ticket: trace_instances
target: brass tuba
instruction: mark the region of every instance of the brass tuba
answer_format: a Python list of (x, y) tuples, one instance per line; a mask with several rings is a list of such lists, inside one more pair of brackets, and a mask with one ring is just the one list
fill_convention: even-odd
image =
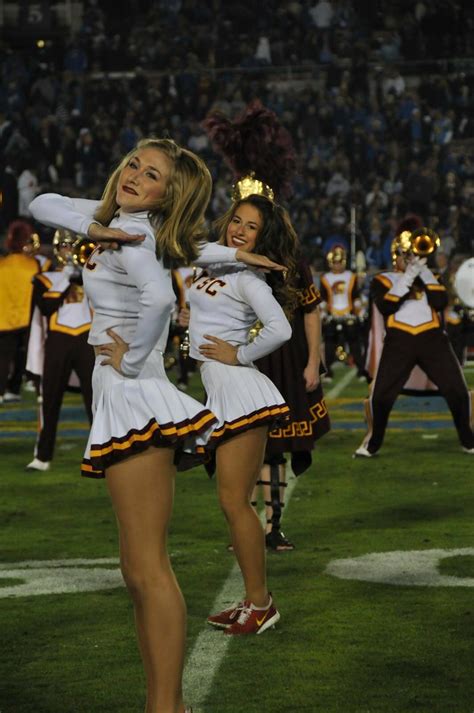
[(411, 253), (420, 257), (426, 257), (434, 253), (440, 246), (440, 239), (438, 234), (434, 230), (424, 227), (423, 227), (412, 232), (410, 237), (411, 247)]
[(391, 243), (391, 252), (394, 263), (397, 256), (402, 255), (406, 256), (413, 255), (420, 257), (427, 257), (435, 252), (440, 246), (441, 242), (438, 234), (433, 230), (426, 227), (422, 227), (413, 231), (405, 230), (398, 234)]
[(69, 230), (63, 229), (57, 229), (54, 234), (53, 241), (53, 252), (57, 262), (61, 265), (72, 264), (72, 252), (67, 256), (63, 256), (61, 253), (61, 249), (68, 248), (72, 251), (75, 243), (77, 240), (77, 236)]
[[(89, 239), (80, 237), (68, 230), (64, 229), (59, 229), (55, 231), (53, 242), (53, 251), (57, 261), (60, 265), (72, 264), (78, 267), (83, 267), (89, 256), (96, 247), (96, 244)], [(66, 257), (61, 254), (61, 248), (69, 248), (70, 252)]]

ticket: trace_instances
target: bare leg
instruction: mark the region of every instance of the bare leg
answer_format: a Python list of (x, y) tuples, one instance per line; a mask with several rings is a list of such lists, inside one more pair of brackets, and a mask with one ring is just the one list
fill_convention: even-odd
[(266, 573), (264, 532), (257, 514), (251, 504), (251, 495), (262, 466), (267, 434), (267, 427), (259, 427), (240, 434), (222, 444), (217, 450), (216, 457), (218, 493), (219, 501), (229, 525), (233, 546), (243, 577), (246, 590), (246, 596), (256, 607), (266, 607), (269, 599), (266, 583)]
[(175, 470), (173, 463), (173, 449), (158, 449), (152, 447), (143, 452), (107, 469), (106, 476), (107, 483), (119, 525), (121, 570), (134, 604), (137, 633), (147, 681), (147, 700), (145, 713), (181, 713), (183, 709), (181, 684), (184, 659), (186, 616), (185, 604), (167, 554), (167, 532), (173, 504)]

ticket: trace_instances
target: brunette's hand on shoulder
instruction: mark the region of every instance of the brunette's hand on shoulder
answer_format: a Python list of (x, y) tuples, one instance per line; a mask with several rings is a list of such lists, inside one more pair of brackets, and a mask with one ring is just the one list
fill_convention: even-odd
[(118, 250), (124, 244), (128, 244), (137, 242), (140, 243), (146, 238), (145, 234), (130, 234), (118, 228), (111, 228), (94, 222), (89, 226), (88, 233), (88, 237), (105, 249)]
[(211, 343), (206, 343), (199, 346), (199, 350), (202, 355), (209, 359), (215, 360), (228, 365), (238, 365), (237, 353), (238, 347), (231, 344), (214, 336), (206, 334), (202, 336)]

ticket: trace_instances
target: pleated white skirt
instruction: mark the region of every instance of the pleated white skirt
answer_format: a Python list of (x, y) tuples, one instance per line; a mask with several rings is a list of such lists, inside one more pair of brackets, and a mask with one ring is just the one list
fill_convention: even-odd
[(196, 452), (196, 438), (209, 430), (216, 420), (207, 407), (177, 389), (167, 378), (161, 352), (155, 351), (150, 354), (138, 378), (126, 378), (110, 366), (102, 366), (103, 356), (97, 356), (92, 379), (93, 391), (93, 421), (81, 468), (82, 476), (98, 478), (103, 477), (106, 468), (151, 446), (175, 448), (177, 462), (184, 449), (190, 453)]
[(201, 364), (201, 377), (207, 396), (206, 406), (218, 419), (197, 441), (199, 450), (211, 451), (224, 441), (233, 436), (246, 430), (268, 424), (270, 430), (288, 418), (289, 410), (281, 394), (271, 380), (254, 367), (228, 365), (209, 361)]

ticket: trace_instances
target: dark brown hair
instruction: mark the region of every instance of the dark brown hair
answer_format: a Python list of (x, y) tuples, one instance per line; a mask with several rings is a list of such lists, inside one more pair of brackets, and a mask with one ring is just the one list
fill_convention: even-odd
[(298, 296), (296, 288), (296, 264), (298, 249), (298, 238), (287, 211), (280, 205), (273, 202), (264, 196), (256, 195), (251, 195), (231, 205), (230, 209), (219, 219), (213, 224), (218, 234), (220, 243), (225, 244), (227, 230), (239, 206), (246, 204), (254, 206), (259, 212), (262, 218), (263, 225), (257, 236), (254, 252), (265, 256), (287, 268), (286, 278), (282, 272), (272, 271), (265, 275), (267, 282), (271, 287), (275, 297), (284, 310), (290, 320), (298, 304)]

